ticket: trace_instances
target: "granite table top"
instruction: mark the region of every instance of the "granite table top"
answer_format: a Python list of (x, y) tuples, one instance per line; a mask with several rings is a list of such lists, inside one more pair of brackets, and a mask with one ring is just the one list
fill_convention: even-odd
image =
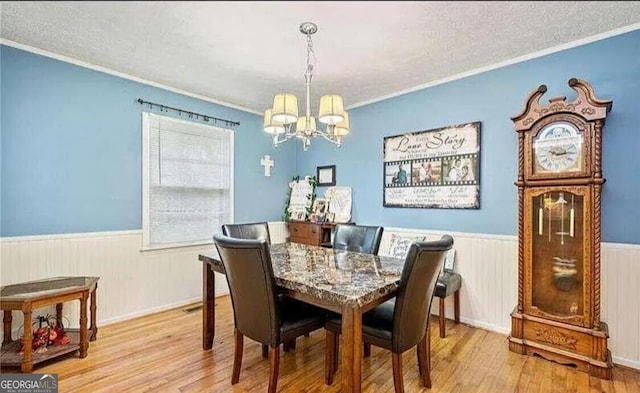
[[(272, 244), (270, 248), (276, 285), (297, 292), (303, 293), (337, 305), (345, 305), (362, 306), (396, 291), (404, 263), (404, 259), (337, 250), (295, 243)], [(201, 254), (199, 260), (213, 265), (215, 271), (224, 272), (224, 268), (216, 250), (209, 253)]]

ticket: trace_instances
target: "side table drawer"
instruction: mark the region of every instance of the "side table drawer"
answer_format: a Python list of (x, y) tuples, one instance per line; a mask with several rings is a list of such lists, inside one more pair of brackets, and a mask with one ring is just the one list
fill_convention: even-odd
[(289, 229), (290, 241), (300, 243), (312, 245), (319, 245), (321, 240), (321, 229), (319, 225), (311, 223), (299, 222), (289, 222)]

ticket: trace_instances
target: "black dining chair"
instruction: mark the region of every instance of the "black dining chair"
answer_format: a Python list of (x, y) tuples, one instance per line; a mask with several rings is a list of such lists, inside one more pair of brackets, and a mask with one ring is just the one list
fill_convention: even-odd
[[(223, 235), (240, 239), (264, 240), (271, 245), (269, 228), (267, 222), (250, 222), (252, 223), (229, 224), (222, 224), (222, 231)], [(268, 357), (268, 345), (262, 345), (262, 355), (264, 359)], [(290, 342), (285, 345), (285, 351), (288, 351), (290, 346), (295, 347), (295, 339), (292, 345)]]
[(251, 222), (253, 223), (231, 224), (226, 224), (222, 225), (222, 233), (226, 236), (242, 239), (265, 240), (269, 244), (271, 244), (269, 228), (267, 222)]
[[(271, 244), (270, 237), (269, 227), (267, 222), (250, 222), (252, 223), (226, 224), (222, 225), (222, 231), (224, 235), (235, 238), (243, 239), (266, 240), (268, 244)], [(293, 340), (290, 342), (285, 342), (282, 347), (286, 353), (290, 350), (295, 349), (297, 341)], [(262, 347), (262, 356), (267, 359), (268, 356), (268, 346), (264, 345)]]
[(315, 307), (278, 294), (273, 271), (269, 244), (264, 240), (250, 240), (233, 238), (216, 233), (214, 241), (226, 273), (226, 277), (230, 292), (234, 314), (234, 354), (232, 378), (231, 383), (236, 384), (239, 380), (243, 351), (243, 340), (245, 336), (269, 347), (270, 371), (268, 393), (276, 392), (279, 369), (280, 351), (280, 344), (323, 327), (324, 323), (323, 313)]
[(377, 255), (379, 249), (384, 228), (380, 226), (347, 225), (342, 224), (335, 225), (334, 236), (332, 246), (334, 250), (343, 250)]
[[(442, 268), (446, 252), (453, 247), (453, 238), (445, 234), (440, 240), (428, 242), (415, 242), (410, 246), (401, 275), (396, 298), (386, 302), (362, 315), (362, 341), (392, 351), (393, 378), (396, 393), (404, 393), (402, 365), (402, 354), (416, 345), (420, 373), (425, 387), (431, 388), (430, 367), (430, 332), (428, 320), (437, 280)], [(335, 354), (339, 352), (338, 336), (341, 331), (341, 319), (335, 318), (327, 321), (325, 325), (326, 333), (326, 354)], [(337, 368), (337, 356), (326, 355), (325, 360), (325, 383), (331, 384)]]
[[(384, 228), (380, 226), (346, 225), (341, 224), (335, 225), (334, 236), (332, 246), (333, 250), (342, 250), (378, 255), (380, 245)], [(370, 344), (364, 342), (364, 356), (369, 358), (371, 350)]]
[(447, 259), (451, 258), (451, 263), (445, 265), (436, 285), (435, 292), (435, 296), (439, 298), (439, 330), (440, 338), (444, 338), (446, 335), (445, 310), (445, 299), (449, 296), (453, 294), (454, 299), (454, 322), (459, 325), (460, 321), (460, 291), (462, 282), (462, 278), (460, 274), (454, 271), (455, 255), (455, 250), (450, 250), (447, 256)]

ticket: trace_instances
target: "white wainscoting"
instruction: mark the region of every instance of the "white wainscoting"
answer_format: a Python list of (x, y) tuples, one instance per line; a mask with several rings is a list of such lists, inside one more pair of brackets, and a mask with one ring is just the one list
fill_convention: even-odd
[[(2, 285), (59, 276), (100, 276), (97, 293), (99, 325), (124, 320), (178, 306), (201, 299), (201, 264), (198, 260), (198, 253), (209, 250), (213, 246), (202, 246), (141, 252), (142, 231), (116, 232), (6, 238), (2, 238), (2, 255), (1, 280)], [(68, 317), (70, 326), (78, 326), (79, 302), (65, 303), (64, 315)], [(22, 313), (13, 311), (14, 329), (22, 325)], [(55, 308), (51, 307), (38, 312), (55, 314)], [(217, 278), (222, 287), (225, 283)]]
[[(0, 243), (1, 257), (0, 283), (4, 285), (55, 276), (74, 275), (89, 275), (100, 276), (98, 295), (98, 320), (100, 325), (116, 322), (195, 302), (201, 299), (201, 263), (198, 259), (198, 254), (212, 249), (212, 245), (141, 252), (141, 231), (99, 233), (3, 238)], [(465, 323), (506, 334), (510, 331), (510, 314), (517, 302), (517, 243), (515, 237), (464, 233), (450, 233), (455, 238), (456, 258), (456, 269), (463, 277), (461, 296), (461, 319)], [(608, 323), (611, 337), (608, 343), (616, 363), (640, 369), (640, 304), (640, 245), (602, 243), (602, 320)], [(430, 239), (439, 237), (443, 232), (410, 230), (399, 228), (385, 228), (381, 250), (388, 246), (390, 234), (424, 234)], [(274, 222), (269, 224), (272, 243), (286, 242), (288, 235), (286, 223)], [(66, 303), (65, 314), (72, 326), (77, 325), (78, 304)], [(216, 274), (217, 296), (228, 292), (224, 277)], [(22, 323), (21, 314), (14, 311), (14, 332)], [(452, 318), (453, 305), (451, 297), (447, 301), (447, 316)], [(42, 312), (55, 312), (51, 309)]]
[(624, 244), (602, 243), (601, 250), (602, 265), (601, 270), (601, 320), (607, 322), (610, 336), (609, 345), (613, 355), (613, 362), (640, 369), (640, 245), (634, 244)]
[[(517, 242), (515, 237), (451, 232), (446, 232), (453, 236), (456, 253), (456, 259), (455, 270), (462, 275), (463, 281), (460, 297), (460, 307), (461, 321), (481, 328), (506, 334), (510, 332), (510, 314), (517, 302)], [(392, 234), (400, 236), (426, 236), (426, 240), (435, 240), (440, 238), (445, 232), (399, 228), (385, 228), (379, 252), (382, 256), (389, 248)], [(453, 296), (446, 298), (446, 317), (453, 319)], [(438, 314), (437, 300), (432, 308), (432, 313)]]
[[(385, 227), (379, 254), (388, 249), (392, 233), (402, 236), (425, 235), (428, 240), (435, 240), (446, 232), (454, 237), (456, 253), (456, 271), (462, 275), (463, 281), (460, 296), (461, 321), (479, 327), (505, 334), (509, 334), (511, 326), (510, 315), (517, 303), (517, 236), (506, 236), (421, 230)], [(612, 352), (614, 363), (640, 369), (640, 245), (626, 244), (602, 243), (601, 319), (608, 323), (610, 335), (609, 346)], [(446, 317), (453, 319), (453, 296), (446, 299)], [(436, 303), (431, 311), (437, 314), (438, 308)]]
[[(199, 301), (202, 295), (202, 263), (197, 259), (200, 253), (212, 250), (213, 245), (208, 245), (141, 252), (142, 231), (110, 232), (2, 238), (0, 244), (0, 284), (4, 285), (59, 276), (100, 276), (97, 293), (99, 326), (133, 318)], [(66, 303), (64, 314), (72, 328), (77, 326), (79, 317), (79, 302)], [(288, 235), (285, 223), (273, 223), (270, 228), (273, 243), (285, 242)], [(216, 274), (216, 296), (228, 293), (228, 287), (223, 276)], [(22, 313), (13, 311), (14, 338), (22, 331)], [(40, 310), (36, 315), (55, 314), (55, 306)]]
[(288, 227), (285, 222), (270, 222), (269, 225), (270, 239), (272, 244), (283, 243), (287, 241), (289, 237)]

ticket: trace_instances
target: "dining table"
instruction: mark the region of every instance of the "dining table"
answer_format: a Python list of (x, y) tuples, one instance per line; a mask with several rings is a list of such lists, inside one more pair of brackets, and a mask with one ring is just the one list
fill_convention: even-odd
[[(292, 298), (341, 314), (342, 324), (341, 371), (341, 385), (343, 393), (361, 392), (362, 332), (362, 314), (382, 303), (396, 296), (402, 270), (405, 260), (401, 258), (388, 257), (288, 242), (270, 245), (270, 252), (275, 280), (279, 291)], [(215, 332), (215, 287), (214, 272), (225, 274), (224, 268), (216, 249), (199, 255), (199, 260), (203, 262), (203, 350), (212, 349)]]

